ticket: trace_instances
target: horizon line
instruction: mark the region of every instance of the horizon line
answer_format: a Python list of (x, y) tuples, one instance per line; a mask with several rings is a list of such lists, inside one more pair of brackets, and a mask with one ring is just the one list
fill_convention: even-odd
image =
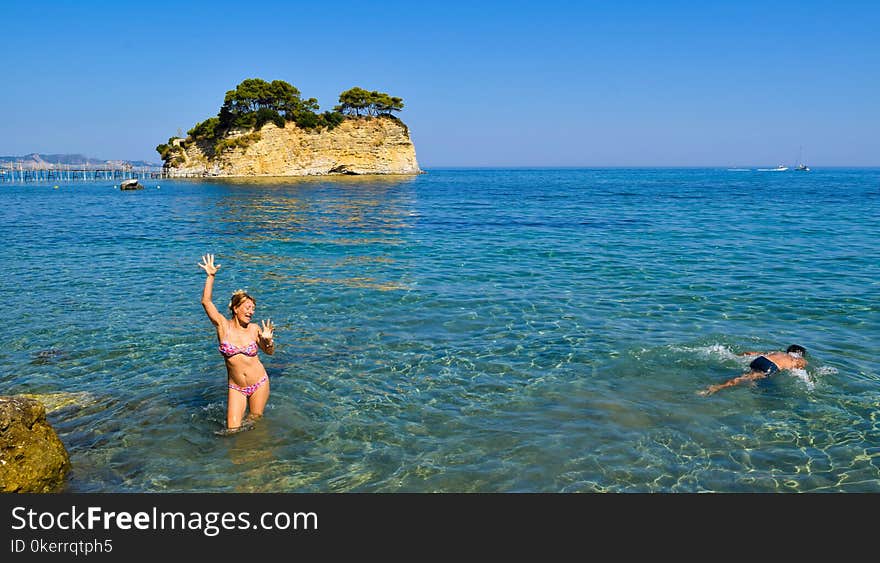
[[(620, 164), (622, 165), (419, 165), (424, 169), (428, 168), (441, 169), (634, 169), (638, 168), (647, 169), (712, 169), (747, 170), (772, 169), (774, 165), (759, 164), (743, 165), (667, 165)], [(871, 169), (880, 168), (880, 164), (869, 165), (847, 164), (826, 165), (816, 164), (810, 164), (810, 169), (818, 168), (827, 169)], [(792, 166), (788, 170), (795, 170)]]

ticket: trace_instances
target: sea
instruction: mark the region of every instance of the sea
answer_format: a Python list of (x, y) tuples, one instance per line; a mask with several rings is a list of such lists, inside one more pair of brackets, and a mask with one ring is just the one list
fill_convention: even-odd
[[(0, 184), (0, 221), (4, 226), (0, 291), (8, 324), (0, 352), (0, 393), (39, 397), (72, 462), (66, 492), (173, 492), (740, 493), (880, 492), (880, 169), (814, 168), (811, 172), (713, 169), (448, 169), (411, 176), (142, 180), (143, 190), (122, 191), (112, 181)], [(272, 386), (264, 418), (245, 431), (224, 436), (227, 379), (215, 332), (199, 303), (205, 275), (197, 264), (206, 252), (216, 256), (215, 304), (223, 312), (233, 291), (244, 288), (257, 299), (254, 320), (271, 319), (277, 326), (275, 355), (260, 354)], [(702, 396), (697, 392), (748, 371), (747, 351), (783, 350), (792, 343), (807, 348), (808, 367)]]

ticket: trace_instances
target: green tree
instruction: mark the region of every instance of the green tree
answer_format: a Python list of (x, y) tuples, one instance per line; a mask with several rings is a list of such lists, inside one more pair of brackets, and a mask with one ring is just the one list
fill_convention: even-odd
[[(240, 127), (244, 128), (253, 127), (255, 123), (268, 121), (265, 116), (277, 115), (291, 119), (300, 111), (317, 109), (317, 99), (311, 98), (304, 102), (298, 89), (285, 81), (277, 80), (270, 82), (260, 79), (245, 79), (233, 90), (227, 91), (219, 115), (219, 121), (223, 128)], [(257, 112), (262, 112), (262, 117), (252, 118)]]
[(355, 87), (341, 93), (339, 97), (340, 104), (333, 109), (341, 113), (351, 115), (352, 113), (356, 116), (360, 116), (362, 112), (366, 114), (370, 105), (370, 92), (359, 87)]
[(337, 111), (325, 111), (321, 116), (329, 129), (332, 129), (339, 125), (344, 121), (345, 117), (344, 115)]
[(399, 97), (392, 97), (385, 93), (373, 91), (371, 94), (371, 103), (377, 115), (391, 115), (391, 112), (396, 111), (400, 112), (403, 108), (403, 100)]
[(214, 139), (217, 135), (217, 129), (220, 123), (220, 119), (217, 117), (211, 117), (204, 121), (197, 124), (187, 132), (188, 136), (195, 140), (208, 139)]
[(269, 84), (268, 89), (270, 95), (267, 101), (267, 107), (277, 112), (281, 115), (292, 114), (304, 108), (310, 108), (312, 103), (317, 110), (317, 101), (314, 97), (305, 101), (301, 100), (301, 94), (299, 90), (287, 82), (279, 80), (274, 80)]
[(341, 93), (339, 97), (340, 104), (333, 109), (344, 114), (359, 116), (362, 115), (390, 115), (394, 111), (401, 111), (403, 108), (403, 102), (402, 98), (389, 96), (389, 94), (376, 91), (368, 91), (359, 87), (355, 87)]

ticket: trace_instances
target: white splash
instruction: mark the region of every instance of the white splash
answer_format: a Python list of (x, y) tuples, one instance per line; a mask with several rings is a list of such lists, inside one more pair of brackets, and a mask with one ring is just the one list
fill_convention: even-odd
[(720, 344), (713, 344), (713, 345), (693, 347), (671, 347), (672, 351), (693, 353), (705, 358), (725, 360), (736, 359), (740, 360), (743, 359), (730, 350), (727, 346)]
[(815, 381), (809, 375), (806, 370), (802, 369), (791, 369), (790, 371), (791, 375), (799, 379), (805, 383), (808, 390), (812, 390), (815, 389)]

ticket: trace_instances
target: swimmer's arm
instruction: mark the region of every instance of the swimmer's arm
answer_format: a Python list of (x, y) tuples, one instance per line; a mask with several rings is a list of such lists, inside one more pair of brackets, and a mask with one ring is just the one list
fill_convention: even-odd
[(735, 386), (743, 383), (750, 382), (766, 377), (767, 375), (762, 372), (755, 372), (753, 371), (729, 380), (721, 384), (713, 385), (710, 386), (706, 389), (698, 392), (699, 395), (704, 396), (710, 395), (722, 389)]

